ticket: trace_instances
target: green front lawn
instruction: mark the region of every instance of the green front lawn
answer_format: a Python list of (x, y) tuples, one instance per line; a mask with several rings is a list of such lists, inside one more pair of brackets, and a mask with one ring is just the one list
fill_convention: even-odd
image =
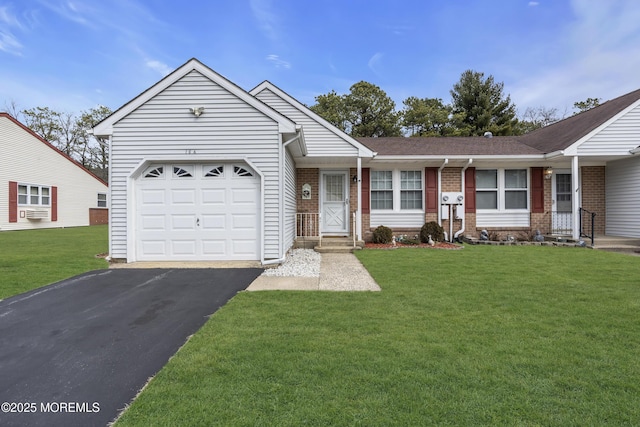
[(479, 246), (456, 251), (411, 248), (388, 251), (364, 250), (357, 254), (384, 290), (379, 293), (293, 292), (246, 292), (239, 294), (211, 318), (154, 379), (124, 415), (118, 425), (287, 426), (312, 425), (340, 426), (489, 425), (561, 426), (580, 425), (640, 425), (640, 257), (573, 248)]
[(96, 258), (95, 255), (108, 252), (108, 229), (106, 225), (100, 226), (14, 231), (0, 232), (0, 300), (21, 293), (91, 270), (108, 268), (107, 262), (102, 258)]

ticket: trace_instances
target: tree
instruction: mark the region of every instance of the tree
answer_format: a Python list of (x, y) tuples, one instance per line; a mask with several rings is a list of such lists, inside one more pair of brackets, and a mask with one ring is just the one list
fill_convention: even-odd
[(456, 116), (454, 125), (462, 135), (483, 135), (487, 130), (496, 135), (512, 135), (517, 129), (516, 107), (511, 102), (509, 95), (503, 96), (504, 83), (495, 82), (493, 76), (484, 77), (484, 73), (468, 70), (462, 73), (460, 80), (456, 83), (451, 91), (453, 112)]
[(553, 123), (561, 119), (558, 114), (558, 108), (548, 108), (541, 106), (536, 108), (529, 107), (526, 109), (518, 123), (519, 133), (527, 133)]
[(108, 107), (100, 106), (82, 112), (77, 116), (71, 113), (61, 112), (44, 107), (22, 110), (25, 123), (29, 128), (61, 151), (80, 163), (86, 168), (104, 179), (108, 177), (108, 146), (105, 141), (99, 140), (90, 133), (91, 129), (99, 122), (112, 113)]
[(399, 121), (399, 116), (395, 109), (395, 102), (381, 89), (377, 85), (362, 81), (351, 86), (349, 94), (345, 96), (346, 117), (350, 128), (350, 134), (355, 137), (384, 137), (401, 136), (401, 131)]
[(384, 91), (377, 86), (367, 82), (361, 81), (351, 86), (349, 94), (339, 95), (333, 90), (327, 94), (316, 96), (316, 104), (309, 108), (340, 129), (354, 137), (374, 137), (401, 136), (399, 115), (395, 110), (395, 103)]
[(334, 90), (324, 95), (320, 95), (315, 98), (316, 104), (310, 107), (312, 111), (319, 115), (333, 125), (343, 131), (347, 131), (347, 121), (345, 107), (344, 97), (339, 95)]
[(574, 109), (576, 109), (579, 111), (574, 112), (574, 115), (578, 114), (598, 106), (599, 104), (600, 106), (600, 98), (592, 98), (588, 97), (585, 101), (579, 101), (574, 103)]
[(436, 98), (419, 98), (411, 96), (403, 101), (405, 107), (402, 112), (402, 125), (410, 136), (444, 136), (453, 133), (451, 125), (450, 116), (452, 112), (452, 107), (443, 103), (442, 99)]

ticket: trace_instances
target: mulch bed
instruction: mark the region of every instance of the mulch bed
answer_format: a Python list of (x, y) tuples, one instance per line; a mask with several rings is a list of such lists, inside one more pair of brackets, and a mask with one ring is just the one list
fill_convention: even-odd
[(383, 249), (390, 250), (388, 249), (407, 248), (420, 248), (439, 249), (454, 250), (461, 249), (464, 247), (461, 245), (452, 243), (444, 242), (437, 242), (433, 247), (426, 243), (416, 244), (404, 244), (400, 242), (396, 242), (395, 246), (391, 243), (387, 244), (369, 243), (365, 243), (365, 249)]

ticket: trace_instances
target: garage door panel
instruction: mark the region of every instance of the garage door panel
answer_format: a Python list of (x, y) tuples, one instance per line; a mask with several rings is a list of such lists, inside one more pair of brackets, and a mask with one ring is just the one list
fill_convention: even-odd
[[(138, 260), (257, 260), (260, 256), (259, 244), (260, 216), (260, 179), (257, 174), (241, 176), (227, 173), (207, 176), (205, 172), (212, 168), (195, 165), (191, 176), (173, 174), (166, 179), (143, 177), (136, 181), (137, 194), (135, 236)], [(165, 170), (172, 171), (174, 165), (166, 164), (154, 167), (164, 166)], [(234, 170), (228, 164), (224, 170)]]
[(217, 189), (203, 189), (201, 193), (202, 205), (224, 205), (226, 202), (226, 189), (222, 188)]
[(182, 231), (186, 230), (191, 231), (195, 231), (196, 227), (197, 219), (195, 214), (183, 214), (179, 215), (171, 215), (171, 222), (172, 230), (177, 230)]
[(165, 189), (142, 189), (141, 192), (140, 202), (143, 206), (148, 205), (161, 205), (161, 206), (165, 205)]
[(226, 239), (203, 239), (201, 245), (202, 243), (202, 253), (205, 255), (224, 256), (227, 251)]
[(144, 255), (152, 256), (159, 255), (163, 256), (166, 255), (166, 242), (163, 240), (146, 240), (141, 242), (142, 246), (141, 250)]
[(141, 222), (140, 226), (141, 230), (158, 231), (162, 231), (166, 230), (166, 217), (163, 213), (158, 215), (141, 215)]
[(203, 231), (209, 231), (207, 230), (216, 231), (222, 231), (226, 230), (226, 214), (222, 213), (223, 214), (206, 214), (202, 215), (202, 223), (201, 223)]
[(175, 240), (171, 240), (172, 255), (183, 256), (187, 255), (192, 256), (196, 256), (196, 248), (197, 244), (195, 239), (189, 240), (177, 240), (173, 239)]
[(171, 203), (178, 205), (183, 205), (196, 206), (196, 191), (193, 189), (171, 189)]

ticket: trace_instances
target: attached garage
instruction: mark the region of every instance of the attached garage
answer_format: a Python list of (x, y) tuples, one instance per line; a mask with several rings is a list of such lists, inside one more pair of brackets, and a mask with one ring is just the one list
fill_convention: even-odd
[(157, 261), (260, 260), (260, 176), (246, 163), (211, 163), (194, 164), (174, 163), (158, 163), (148, 165), (135, 181), (135, 233), (136, 259), (140, 261)]

